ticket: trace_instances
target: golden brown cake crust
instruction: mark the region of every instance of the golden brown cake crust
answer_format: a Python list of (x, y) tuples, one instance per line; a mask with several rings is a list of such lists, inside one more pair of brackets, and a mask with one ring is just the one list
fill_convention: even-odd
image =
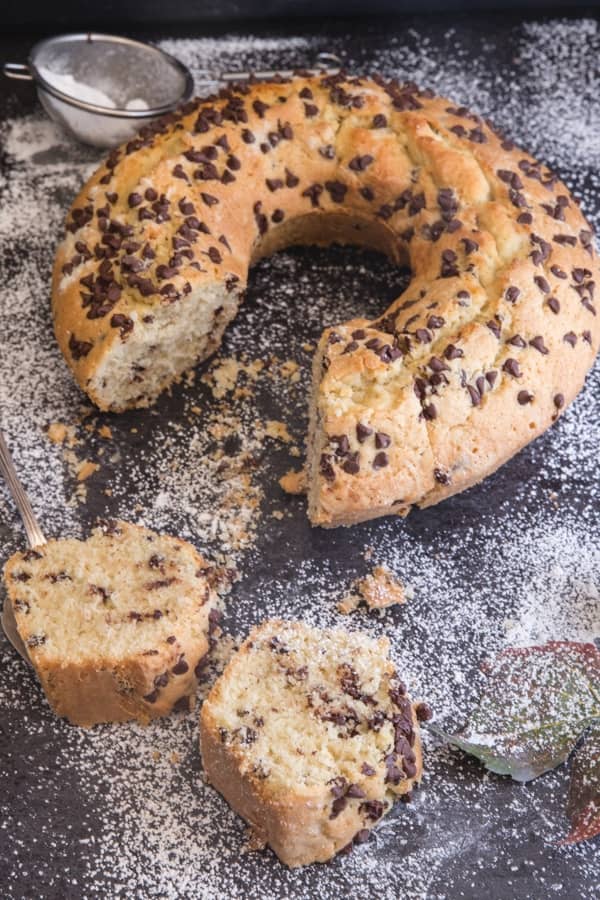
[(86, 542), (66, 538), (11, 556), (4, 568), (4, 577), (19, 633), (53, 711), (79, 726), (136, 719), (143, 722), (168, 714), (178, 702), (188, 708), (195, 695), (198, 680), (196, 671), (209, 649), (216, 620), (216, 599), (209, 568), (200, 554), (187, 542), (159, 535), (140, 526), (114, 520), (95, 530)]
[[(252, 261), (290, 243), (352, 242), (382, 249), (394, 260), (409, 262), (414, 276), (408, 288), (376, 322), (359, 319), (326, 330), (315, 357), (311, 436), (309, 510), (312, 522), (331, 527), (391, 513), (405, 515), (412, 505), (427, 506), (479, 482), (550, 425), (578, 392), (597, 352), (600, 334), (594, 291), (599, 271), (591, 229), (565, 186), (545, 167), (501, 137), (481, 117), (411, 85), (342, 75), (229, 88), (216, 98), (189, 105), (183, 117), (174, 117), (114, 153), (82, 189), (67, 220), (67, 235), (59, 249), (54, 273), (53, 306), (57, 341), (83, 389), (104, 409), (148, 404), (174, 377), (138, 361), (158, 338), (151, 321), (168, 305), (184, 320), (216, 286), (229, 292), (230, 306), (214, 300), (207, 338), (196, 355), (211, 353), (235, 310)], [(116, 361), (127, 357), (128, 388), (111, 380)]]
[[(210, 693), (202, 707), (200, 740), (203, 768), (210, 782), (251, 826), (258, 842), (267, 843), (284, 863), (292, 867), (326, 861), (356, 840), (362, 842), (397, 797), (408, 794), (421, 778), (423, 769), (421, 743), (415, 708), (406, 695), (387, 656), (389, 642), (308, 628), (300, 623), (270, 620), (253, 630)], [(276, 690), (277, 673), (271, 678), (257, 680), (252, 655), (263, 652), (266, 645), (278, 660), (287, 680), (286, 705)], [(333, 680), (319, 682), (318, 657), (320, 649), (338, 679), (340, 668), (345, 672), (341, 698)], [(361, 696), (365, 686), (357, 671), (344, 661), (350, 654), (359, 669), (361, 650), (367, 655), (364, 677), (374, 674), (375, 691)], [(269, 770), (288, 754), (300, 754), (295, 780)], [(244, 710), (233, 709), (235, 687), (246, 681), (250, 684)], [(314, 755), (324, 750), (330, 770), (325, 777), (314, 769)], [(297, 642), (322, 639), (318, 652), (297, 649)], [(303, 746), (295, 748), (290, 735), (292, 715)], [(277, 738), (269, 730), (270, 718), (281, 719), (282, 727)], [(297, 696), (306, 690), (305, 708), (298, 709)], [(261, 705), (253, 705), (252, 694), (261, 693)], [(331, 758), (336, 757), (339, 770), (331, 767)], [(319, 708), (318, 701), (324, 697), (325, 707)]]

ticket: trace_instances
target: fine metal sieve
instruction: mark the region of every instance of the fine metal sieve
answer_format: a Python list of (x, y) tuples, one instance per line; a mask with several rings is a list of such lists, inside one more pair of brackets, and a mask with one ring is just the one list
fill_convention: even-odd
[[(35, 81), (38, 96), (47, 113), (80, 140), (98, 147), (110, 147), (130, 138), (144, 125), (190, 98), (193, 91), (193, 79), (187, 68), (178, 60), (156, 47), (124, 37), (92, 33), (79, 33), (50, 38), (34, 45), (26, 64), (4, 63), (4, 72), (8, 77)], [(84, 99), (76, 93), (89, 93), (90, 89), (112, 102), (113, 106)], [(128, 108), (128, 104), (140, 100), (145, 101), (136, 108)], [(65, 90), (65, 80), (72, 82), (72, 93)]]
[[(78, 33), (49, 38), (35, 45), (30, 53), (27, 64), (4, 63), (3, 73), (10, 78), (35, 82), (39, 99), (49, 116), (82, 142), (103, 148), (112, 147), (133, 137), (143, 125), (172, 110), (190, 98), (194, 89), (194, 81), (190, 72), (180, 61), (156, 46), (125, 37), (95, 33)], [(251, 78), (264, 79), (275, 75), (290, 76), (289, 71), (229, 72), (220, 74), (204, 71), (199, 73), (196, 86), (200, 92), (214, 90), (221, 84)], [(318, 68), (310, 71), (331, 74), (339, 71), (340, 60), (331, 54), (321, 53), (316, 60)]]

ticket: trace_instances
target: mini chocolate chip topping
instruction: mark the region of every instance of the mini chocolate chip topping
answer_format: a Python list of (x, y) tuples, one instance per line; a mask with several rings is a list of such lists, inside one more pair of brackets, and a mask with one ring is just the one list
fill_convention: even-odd
[(511, 375), (513, 377), (517, 378), (521, 376), (521, 371), (517, 360), (512, 358), (508, 358), (504, 363), (502, 367), (504, 371)]
[(366, 170), (374, 161), (374, 157), (368, 153), (363, 155), (358, 155), (351, 159), (348, 165), (350, 169), (356, 172), (361, 172)]
[(518, 392), (517, 398), (519, 405), (526, 405), (532, 402), (534, 398), (533, 394), (526, 390), (522, 390)]
[(172, 667), (171, 671), (173, 675), (181, 675), (187, 673), (189, 670), (189, 665), (185, 660), (183, 653), (179, 658), (178, 662)]
[(111, 318), (110, 323), (112, 327), (120, 329), (121, 338), (125, 338), (134, 328), (134, 323), (132, 319), (123, 314), (114, 314)]
[(386, 467), (389, 463), (389, 459), (387, 454), (383, 451), (376, 454), (373, 460), (372, 465), (373, 469), (377, 470)]
[(547, 355), (549, 352), (548, 348), (545, 346), (543, 338), (540, 334), (529, 341), (529, 345), (536, 349), (539, 352), (544, 355)]
[(87, 356), (91, 350), (93, 346), (92, 342), (79, 340), (72, 333), (69, 340), (69, 349), (74, 360), (77, 361)]

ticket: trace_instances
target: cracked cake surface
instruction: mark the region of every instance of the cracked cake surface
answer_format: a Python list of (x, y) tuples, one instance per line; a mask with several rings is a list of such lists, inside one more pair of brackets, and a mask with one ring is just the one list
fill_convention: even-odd
[(389, 642), (384, 638), (375, 640), (362, 633), (319, 629), (297, 622), (272, 620), (254, 628), (204, 702), (201, 713), (201, 755), (208, 779), (251, 826), (256, 840), (268, 843), (282, 861), (291, 867), (325, 861), (341, 850), (368, 839), (371, 830), (400, 795), (406, 800), (422, 775), (422, 758), (418, 722), (431, 714), (425, 704), (414, 705), (388, 656)]
[(309, 513), (312, 523), (331, 527), (429, 505), (478, 482), (551, 425), (578, 392), (597, 352), (600, 334), (595, 295), (598, 267), (591, 229), (568, 190), (550, 170), (496, 132), (482, 117), (416, 86), (379, 78), (353, 77), (343, 74), (231, 86), (143, 129), (139, 136), (114, 152), (82, 189), (67, 219), (67, 233), (56, 256), (52, 307), (59, 344), (80, 385), (103, 410), (149, 405), (179, 374), (214, 351), (241, 301), (251, 263), (290, 244), (352, 243), (377, 249), (412, 269), (412, 280), (401, 296), (376, 320), (360, 318), (326, 329), (315, 354), (309, 449)]
[(218, 618), (213, 571), (194, 547), (183, 540), (157, 534), (141, 526), (113, 520), (97, 527), (86, 541), (71, 539), (52, 540), (34, 549), (15, 553), (4, 566), (4, 577), (17, 628), (53, 710), (76, 725), (89, 726), (102, 722), (136, 720), (144, 722), (170, 712), (176, 704), (189, 708)]

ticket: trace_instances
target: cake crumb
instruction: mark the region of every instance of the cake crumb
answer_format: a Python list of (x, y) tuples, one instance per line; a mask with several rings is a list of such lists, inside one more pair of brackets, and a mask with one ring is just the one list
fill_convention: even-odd
[(99, 436), (108, 439), (112, 439), (113, 437), (112, 429), (107, 425), (102, 425), (98, 430)]
[(75, 468), (77, 480), (80, 482), (84, 481), (100, 468), (99, 464), (86, 459), (84, 459)]
[(358, 582), (357, 587), (360, 595), (370, 609), (379, 609), (406, 602), (406, 593), (404, 585), (387, 567), (380, 565)]
[(248, 828), (246, 834), (246, 840), (242, 848), (242, 853), (256, 852), (265, 850), (267, 845), (265, 840), (254, 828)]
[(306, 479), (306, 471), (303, 469), (299, 470), (289, 469), (279, 480), (279, 484), (286, 493), (294, 495), (300, 495), (306, 493), (307, 488)]
[(71, 447), (77, 444), (78, 442), (75, 435), (75, 427), (61, 422), (54, 422), (49, 425), (46, 433), (51, 442), (58, 445), (62, 445), (64, 443)]
[(386, 566), (378, 565), (368, 574), (352, 583), (349, 593), (338, 603), (338, 611), (343, 614), (348, 614), (357, 609), (360, 603), (364, 603), (369, 610), (384, 609), (390, 606), (405, 604), (407, 597), (407, 591), (402, 582)]
[(291, 443), (293, 439), (289, 432), (286, 424), (277, 420), (267, 420), (265, 427), (265, 435), (274, 439), (280, 440), (286, 443)]
[(291, 359), (283, 362), (280, 367), (281, 376), (288, 379), (293, 383), (297, 383), (300, 379), (300, 372), (298, 363)]
[(348, 615), (358, 607), (360, 600), (359, 596), (357, 594), (349, 593), (339, 602), (337, 607), (339, 612), (344, 615)]

